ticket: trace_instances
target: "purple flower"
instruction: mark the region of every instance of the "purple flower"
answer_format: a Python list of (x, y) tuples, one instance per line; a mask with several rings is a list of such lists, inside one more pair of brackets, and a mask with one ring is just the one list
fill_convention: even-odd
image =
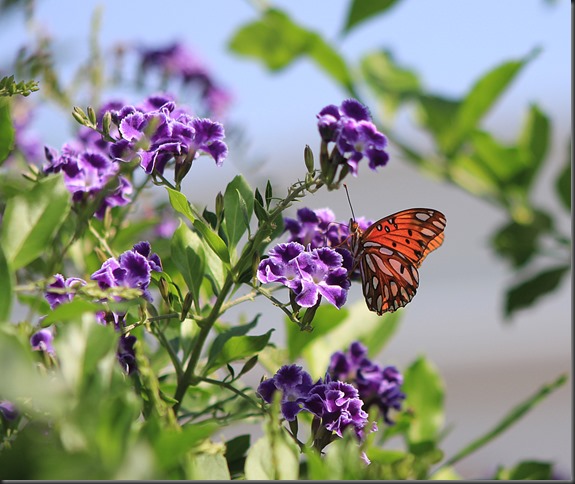
[(317, 116), (318, 120), (318, 129), (324, 143), (334, 142), (338, 151), (354, 176), (357, 176), (359, 162), (364, 158), (368, 159), (370, 168), (374, 171), (377, 167), (386, 165), (390, 157), (386, 150), (387, 146), (387, 138), (377, 130), (371, 119), (370, 113), (365, 106), (354, 99), (346, 99), (340, 106), (330, 105), (323, 108)]
[(99, 286), (103, 289), (120, 286), (124, 287), (140, 289), (144, 298), (151, 301), (152, 297), (148, 290), (148, 287), (151, 281), (151, 271), (162, 272), (162, 267), (161, 262), (157, 254), (151, 252), (151, 248), (149, 242), (145, 241), (134, 245), (133, 249), (125, 252), (120, 255), (118, 259), (110, 258), (103, 263), (100, 269), (96, 271), (91, 275), (91, 279), (97, 281)]
[(308, 396), (309, 392), (313, 385), (311, 376), (299, 366), (295, 365), (285, 365), (280, 368), (272, 378), (262, 381), (258, 387), (257, 393), (262, 399), (268, 403), (272, 402), (274, 393), (278, 391), (282, 392), (281, 401), (281, 410), (283, 415), (286, 420), (291, 421), (295, 420), (296, 416), (303, 408), (303, 404)]
[(327, 247), (306, 251), (303, 245), (296, 242), (279, 244), (270, 250), (269, 257), (260, 262), (257, 275), (260, 282), (265, 283), (278, 282), (291, 289), (295, 295), (295, 301), (302, 307), (311, 307), (318, 303), (321, 296), (325, 297), (330, 303), (339, 308), (345, 303), (350, 283), (347, 277), (347, 270), (343, 265), (343, 257), (333, 249)]
[(142, 108), (126, 107), (117, 114), (116, 121), (121, 139), (112, 145), (110, 152), (118, 160), (129, 162), (137, 156), (140, 160), (140, 164), (146, 173), (150, 174), (155, 171), (162, 175), (167, 164), (172, 159), (176, 159), (176, 166), (184, 165), (188, 166), (202, 153), (209, 155), (213, 158), (217, 166), (221, 166), (227, 155), (227, 146), (224, 142), (224, 127), (220, 123), (205, 119), (196, 118), (177, 108), (173, 101), (167, 101), (157, 109), (144, 111)]
[(137, 369), (135, 354), (134, 345), (137, 339), (134, 335), (121, 335), (118, 343), (118, 347), (116, 355), (119, 362), (122, 368), (127, 375), (134, 373)]
[(14, 132), (14, 144), (13, 149), (4, 163), (9, 163), (16, 157), (16, 153), (20, 154), (26, 162), (36, 163), (41, 159), (42, 153), (41, 147), (42, 145), (38, 136), (29, 128), (34, 116), (34, 112), (29, 103), (22, 101), (17, 101), (16, 98), (12, 104), (12, 117)]
[(176, 42), (166, 47), (158, 49), (140, 49), (141, 57), (141, 68), (144, 73), (151, 69), (156, 69), (161, 72), (164, 78), (174, 78), (181, 81), (185, 85), (194, 86), (197, 90), (200, 98), (210, 112), (217, 116), (221, 115), (227, 107), (231, 99), (231, 95), (216, 83), (203, 62), (183, 44)]
[(351, 385), (347, 383), (339, 381), (330, 381), (323, 384), (316, 385), (310, 390), (309, 395), (305, 402), (305, 408), (318, 417), (322, 419), (322, 423), (326, 429), (335, 432), (339, 437), (343, 437), (343, 432), (349, 425), (356, 431), (356, 435), (360, 436), (363, 429), (367, 423), (368, 414), (362, 408), (364, 404), (360, 397), (357, 389)]
[(14, 421), (18, 417), (19, 413), (18, 411), (12, 402), (5, 400), (0, 401), (0, 415), (8, 421)]
[(59, 155), (56, 150), (49, 147), (44, 148), (47, 161), (42, 169), (46, 174), (63, 172), (65, 186), (71, 194), (74, 202), (79, 203), (86, 200), (91, 200), (101, 197), (100, 193), (105, 190), (105, 194), (96, 211), (96, 217), (102, 218), (107, 207), (121, 206), (126, 204), (130, 201), (129, 196), (132, 192), (132, 186), (127, 179), (118, 175), (120, 166), (102, 152), (86, 150), (77, 143), (68, 143), (63, 146)]
[(53, 348), (52, 343), (54, 337), (52, 333), (49, 329), (45, 328), (38, 331), (31, 336), (30, 341), (31, 346), (33, 350), (38, 351), (42, 351), (52, 355), (55, 353)]
[(357, 387), (361, 398), (365, 403), (367, 409), (374, 404), (379, 408), (387, 424), (393, 424), (389, 417), (389, 410), (393, 409), (400, 410), (402, 401), (406, 396), (400, 391), (403, 380), (401, 373), (393, 366), (383, 368), (367, 359), (367, 348), (358, 341), (352, 343), (347, 352), (337, 352), (332, 355), (328, 371), (331, 378), (348, 381)]
[[(72, 301), (75, 295), (74, 289), (79, 286), (84, 286), (87, 282), (82, 279), (73, 277), (66, 279), (60, 274), (56, 274), (54, 277), (55, 281), (48, 285), (48, 289), (44, 295), (45, 298), (50, 305), (51, 309), (55, 309), (59, 305), (66, 302)], [(49, 289), (55, 289), (66, 290), (66, 292), (52, 291)]]

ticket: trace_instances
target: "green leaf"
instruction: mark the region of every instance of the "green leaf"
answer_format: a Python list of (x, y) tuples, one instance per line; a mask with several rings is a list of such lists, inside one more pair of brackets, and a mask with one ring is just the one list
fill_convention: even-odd
[(43, 254), (50, 245), (58, 229), (66, 218), (70, 209), (70, 194), (66, 188), (60, 176), (51, 176), (35, 184), (29, 192), (14, 197), (7, 202), (3, 222), (1, 241), (6, 257), (14, 271), (24, 266)]
[(549, 480), (553, 479), (552, 476), (553, 464), (550, 462), (529, 460), (527, 461), (523, 461), (511, 469), (499, 469), (494, 479), (501, 480)]
[(354, 91), (352, 76), (346, 63), (342, 56), (318, 34), (314, 33), (310, 33), (310, 46), (308, 54), (324, 72), (328, 74), (332, 79), (336, 81), (344, 88), (353, 95)]
[(243, 434), (226, 441), (226, 447), (225, 456), (232, 479), (239, 477), (243, 472), (245, 464), (246, 455), (250, 447), (250, 442), (251, 436), (248, 434)]
[(550, 141), (550, 134), (551, 134), (549, 118), (536, 106), (531, 105), (526, 121), (518, 141), (518, 147), (521, 151), (522, 159), (524, 165), (520, 179), (515, 180), (515, 184), (530, 187), (547, 154)]
[(443, 407), (444, 397), (444, 384), (434, 365), (423, 357), (420, 357), (409, 366), (404, 375), (404, 382), (401, 389), (407, 396), (404, 407), (410, 409), (415, 414), (408, 431), (409, 444), (415, 444), (430, 441), (435, 441), (444, 423), (444, 411)]
[(7, 157), (14, 147), (14, 129), (11, 118), (10, 109), (10, 105), (8, 101), (0, 98), (0, 166)]
[(492, 237), (491, 241), (492, 245), (496, 252), (510, 261), (513, 267), (518, 268), (523, 266), (533, 258), (537, 251), (540, 245), (540, 238), (552, 230), (552, 219), (547, 213), (540, 211), (536, 211), (531, 219), (525, 223), (520, 223), (516, 221), (512, 221), (499, 228)]
[(76, 321), (83, 313), (90, 313), (94, 314), (105, 309), (105, 305), (83, 300), (85, 299), (76, 298), (73, 300), (59, 305), (46, 316), (42, 321), (42, 326), (46, 327), (51, 324), (66, 321)]
[(384, 13), (396, 4), (399, 0), (354, 0), (350, 5), (346, 20), (346, 23), (343, 30), (343, 33), (348, 33), (356, 26), (377, 15)]
[(519, 283), (507, 290), (506, 297), (505, 316), (509, 317), (515, 312), (530, 306), (543, 296), (552, 292), (558, 287), (563, 277), (570, 269), (570, 265), (563, 265), (544, 270), (534, 276)]
[(230, 252), (236, 247), (239, 241), (248, 228), (248, 224), (253, 212), (254, 198), (252, 191), (248, 184), (242, 175), (237, 175), (227, 186), (224, 195), (224, 210), (225, 228), (229, 246)]
[(553, 382), (542, 387), (532, 396), (512, 409), (496, 426), (480, 437), (473, 441), (442, 464), (442, 467), (452, 466), (461, 460), (496, 438), (519, 420), (524, 415), (547, 397), (547, 396), (567, 382), (567, 375), (561, 375)]
[(177, 212), (185, 216), (189, 221), (193, 223), (196, 219), (196, 218), (191, 209), (188, 201), (184, 194), (168, 187), (165, 187), (168, 192), (170, 204)]
[(295, 443), (286, 436), (283, 430), (270, 434), (269, 434), (257, 440), (248, 452), (245, 463), (245, 476), (246, 480), (274, 480), (278, 479), (287, 480), (298, 480), (299, 458), (299, 450)]
[(561, 172), (556, 180), (555, 184), (555, 188), (559, 198), (565, 208), (569, 211), (571, 210), (571, 182), (572, 178), (571, 173), (572, 173), (571, 162), (571, 146), (569, 146), (567, 152), (566, 162)]
[(229, 48), (237, 54), (261, 60), (270, 71), (278, 71), (285, 68), (301, 57), (307, 55), (316, 62), (318, 66), (347, 89), (350, 89), (352, 84), (351, 75), (345, 63), (339, 54), (316, 33), (307, 30), (294, 23), (284, 12), (276, 9), (267, 9), (262, 15), (261, 19), (243, 26), (235, 34), (229, 43)]
[(11, 314), (12, 298), (13, 297), (12, 290), (14, 282), (14, 274), (9, 266), (4, 254), (4, 252), (0, 244), (0, 321), (8, 320)]
[(214, 340), (210, 348), (208, 358), (208, 362), (205, 368), (209, 368), (213, 362), (217, 359), (227, 341), (233, 337), (246, 335), (248, 332), (256, 326), (260, 316), (258, 315), (249, 323), (243, 325), (235, 326), (218, 335)]
[(480, 78), (471, 89), (463, 101), (458, 111), (451, 128), (440, 141), (441, 147), (448, 157), (453, 155), (467, 137), (477, 126), (483, 117), (487, 113), (525, 65), (537, 55), (538, 51), (534, 51), (522, 59), (503, 63)]
[(225, 243), (217, 233), (210, 227), (206, 223), (199, 219), (196, 219), (193, 223), (194, 226), (203, 237), (204, 239), (217, 256), (219, 257), (222, 262), (229, 265), (230, 259), (228, 249)]
[(224, 343), (220, 351), (206, 368), (206, 372), (215, 370), (223, 366), (228, 363), (252, 356), (263, 349), (268, 344), (273, 328), (266, 333), (256, 336), (233, 336)]
[(219, 452), (215, 453), (205, 453), (197, 454), (192, 457), (192, 462), (190, 466), (190, 480), (209, 480), (226, 481), (231, 479), (230, 472), (229, 473), (227, 462), (223, 453)]
[(178, 431), (167, 428), (165, 428), (152, 440), (158, 461), (164, 469), (168, 469), (176, 465), (183, 456), (189, 453), (192, 448), (202, 443), (221, 427), (215, 422), (204, 422), (181, 427)]
[(361, 60), (361, 70), (366, 81), (374, 93), (386, 103), (386, 107), (390, 108), (392, 114), (402, 102), (419, 94), (421, 90), (420, 82), (416, 72), (400, 66), (395, 60), (391, 52), (386, 50), (370, 53)]
[[(323, 377), (331, 356), (336, 351), (346, 348), (354, 341), (359, 340), (368, 347), (370, 356), (374, 357), (381, 351), (395, 332), (401, 319), (401, 312), (390, 313), (380, 316), (368, 310), (363, 300), (339, 310), (331, 305), (323, 305), (318, 308), (312, 324), (314, 328), (313, 333), (301, 332), (293, 322), (286, 321), (286, 329), (290, 354), (303, 356), (307, 364), (308, 370), (313, 377)], [(290, 357), (290, 361), (294, 359)]]
[(420, 95), (418, 98), (418, 114), (420, 121), (429, 133), (431, 133), (439, 145), (441, 139), (446, 136), (449, 131), (453, 128), (453, 122), (461, 105), (461, 101), (434, 95)]
[(192, 294), (196, 308), (200, 309), (199, 297), (202, 283), (205, 272), (205, 253), (202, 241), (197, 234), (189, 229), (186, 224), (180, 222), (179, 226), (174, 233), (171, 240), (171, 256), (172, 260), (184, 279), (188, 288)]

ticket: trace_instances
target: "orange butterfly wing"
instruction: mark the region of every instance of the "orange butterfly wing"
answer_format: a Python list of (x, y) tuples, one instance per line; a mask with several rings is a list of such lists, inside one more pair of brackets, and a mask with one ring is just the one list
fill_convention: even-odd
[(361, 231), (355, 222), (350, 222), (351, 244), (354, 258), (360, 269), (364, 296), (369, 309), (381, 315), (385, 312), (393, 312), (411, 301), (417, 290), (419, 283), (419, 275), (417, 269), (428, 254), (439, 247), (443, 243), (446, 218), (442, 213), (436, 210), (425, 208), (415, 208), (401, 211), (383, 218), (371, 225), (365, 232)]

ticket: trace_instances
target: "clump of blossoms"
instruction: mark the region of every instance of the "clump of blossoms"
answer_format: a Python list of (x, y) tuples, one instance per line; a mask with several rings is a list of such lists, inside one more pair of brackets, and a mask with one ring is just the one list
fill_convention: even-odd
[(350, 286), (347, 269), (343, 265), (343, 256), (329, 247), (310, 249), (306, 249), (302, 244), (295, 242), (290, 242), (277, 245), (269, 251), (268, 257), (262, 260), (258, 266), (257, 277), (261, 283), (281, 283), (290, 289), (290, 297), (295, 305), (308, 308), (317, 307), (323, 297), (331, 304), (340, 309), (346, 301), (348, 290)]
[[(348, 99), (342, 102), (341, 106), (329, 105), (323, 108), (317, 116), (318, 120), (318, 127), (322, 140), (320, 158), (322, 177), (328, 188), (337, 187), (348, 173), (357, 176), (359, 163), (364, 157), (368, 160), (370, 169), (375, 170), (381, 166), (386, 165), (389, 160), (389, 155), (386, 150), (388, 142), (386, 137), (378, 131), (372, 120), (368, 108), (355, 99)], [(330, 143), (334, 145), (330, 153), (328, 148)], [(336, 180), (337, 171), (340, 166), (339, 175)]]
[[(297, 210), (297, 219), (287, 218), (284, 219), (285, 231), (290, 233), (288, 242), (296, 242), (312, 248), (330, 247), (336, 250), (343, 257), (343, 265), (350, 273), (354, 264), (349, 245), (349, 225), (342, 223), (336, 221), (335, 216), (332, 210), (328, 208), (317, 209), (315, 210), (305, 207)], [(360, 228), (365, 231), (373, 222), (362, 217), (356, 220)], [(359, 279), (359, 269), (356, 269), (350, 276), (351, 279)]]
[(348, 382), (354, 385), (358, 390), (360, 398), (364, 401), (366, 410), (373, 406), (378, 407), (385, 422), (390, 425), (394, 422), (388, 417), (391, 409), (400, 410), (402, 402), (406, 397), (401, 391), (401, 386), (403, 382), (403, 375), (393, 366), (382, 367), (367, 358), (367, 347), (356, 341), (350, 345), (349, 349), (345, 352), (338, 351), (331, 356), (328, 373), (331, 378)]
[[(357, 389), (345, 382), (331, 380), (328, 376), (323, 382), (321, 378), (313, 384), (311, 376), (298, 365), (286, 365), (281, 367), (273, 377), (262, 381), (258, 387), (257, 393), (266, 403), (272, 403), (276, 391), (281, 393), (280, 402), (282, 415), (289, 422), (295, 422), (298, 412), (307, 411), (314, 415), (314, 421), (312, 428), (314, 445), (319, 452), (328, 444), (336, 438), (343, 436), (343, 432), (348, 428), (352, 429), (360, 440), (364, 435), (364, 429), (368, 422), (368, 415), (363, 409), (363, 402), (359, 396)], [(291, 424), (292, 431), (296, 431), (298, 426)]]
[[(134, 245), (132, 249), (124, 252), (117, 258), (110, 258), (105, 261), (100, 268), (91, 275), (91, 279), (97, 282), (101, 289), (116, 287), (138, 289), (146, 300), (151, 301), (152, 297), (148, 288), (151, 282), (151, 271), (162, 272), (162, 265), (159, 256), (151, 251), (151, 247), (148, 241), (143, 241)], [(88, 284), (83, 279), (72, 277), (66, 279), (62, 274), (55, 274), (53, 283), (49, 284), (44, 296), (53, 310), (61, 304), (73, 300), (79, 288)], [(134, 372), (136, 368), (134, 346), (136, 339), (133, 335), (122, 334), (118, 343), (117, 357), (123, 369), (129, 374)], [(43, 328), (31, 336), (30, 343), (33, 350), (43, 351), (54, 356), (52, 342), (54, 337), (50, 328)], [(109, 321), (113, 322), (114, 327), (118, 332), (123, 328), (125, 313), (107, 312), (98, 312), (96, 316), (98, 323), (105, 324)], [(114, 300), (122, 300), (117, 295)]]
[(187, 85), (196, 89), (199, 95), (199, 99), (205, 104), (208, 112), (217, 117), (221, 116), (231, 101), (231, 95), (217, 83), (203, 62), (188, 48), (180, 42), (175, 42), (165, 47), (157, 49), (145, 48), (140, 48), (140, 62), (141, 78), (145, 78), (149, 71), (156, 70), (162, 75), (164, 82), (172, 79), (180, 81), (183, 85)]
[(213, 158), (217, 166), (221, 166), (228, 153), (227, 145), (223, 141), (225, 134), (223, 125), (210, 119), (193, 117), (186, 110), (177, 107), (175, 103), (166, 96), (157, 96), (149, 100), (146, 106), (124, 106), (121, 110), (110, 113), (112, 121), (116, 126), (120, 138), (110, 147), (110, 152), (117, 161), (130, 162), (137, 158), (146, 173), (163, 177), (168, 162), (175, 159), (175, 181), (178, 186), (191, 167), (193, 161), (202, 154), (207, 154)]

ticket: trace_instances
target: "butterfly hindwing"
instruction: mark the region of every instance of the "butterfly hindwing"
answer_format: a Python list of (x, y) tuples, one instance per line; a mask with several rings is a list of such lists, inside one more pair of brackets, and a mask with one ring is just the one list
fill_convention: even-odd
[(428, 254), (439, 247), (443, 241), (446, 218), (440, 211), (424, 208), (416, 208), (402, 211), (383, 218), (374, 223), (363, 233), (355, 225), (352, 230), (352, 249), (361, 273), (364, 295), (369, 309), (381, 315), (385, 312), (393, 312), (411, 301), (417, 290), (419, 283), (419, 274), (417, 269)]

